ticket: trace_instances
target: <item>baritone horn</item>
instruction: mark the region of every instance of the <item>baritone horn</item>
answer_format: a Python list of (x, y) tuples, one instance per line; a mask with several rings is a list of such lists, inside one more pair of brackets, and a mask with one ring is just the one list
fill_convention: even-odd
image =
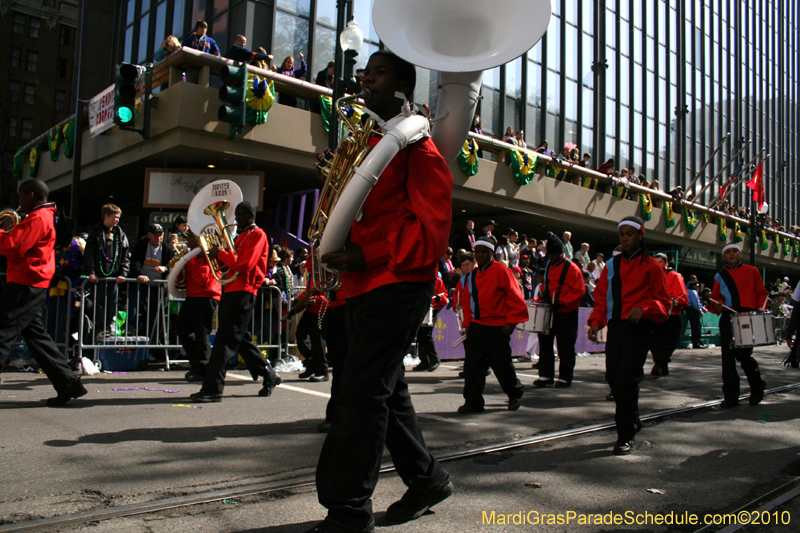
[(0, 228), (6, 233), (10, 233), (22, 219), (18, 212), (14, 210), (9, 209), (7, 210), (0, 211)]
[(228, 219), (233, 216), (235, 208), (244, 199), (241, 190), (237, 184), (230, 180), (219, 180), (208, 184), (196, 194), (189, 207), (187, 217), (190, 230), (198, 236), (201, 245), (182, 256), (170, 272), (168, 279), (168, 291), (177, 298), (185, 298), (186, 292), (178, 285), (183, 268), (188, 261), (200, 253), (204, 254), (214, 276), (219, 283), (225, 285), (230, 283), (238, 277), (238, 272), (231, 273), (230, 269), (208, 255), (209, 250), (215, 246), (235, 254), (237, 253), (234, 243), (235, 229), (236, 224), (229, 224)]
[[(551, 0), (496, 0), (489, 9), (483, 0), (375, 0), (373, 8), (373, 25), (381, 40), (391, 51), (412, 64), (438, 72), (439, 92), (435, 109), (435, 118), (430, 121), (414, 112), (409, 105), (404, 105), (400, 114), (374, 128), (384, 136), (369, 152), (351, 159), (361, 161), (350, 164), (351, 157), (339, 164), (333, 164), (325, 183), (336, 182), (335, 203), (330, 201), (330, 196), (321, 196), (318, 209), (324, 212), (324, 234), (315, 236), (314, 253), (315, 265), (323, 266), (319, 258), (323, 255), (341, 250), (367, 196), (395, 155), (408, 145), (430, 135), (442, 156), (452, 165), (462, 148), (472, 123), (479, 98), (484, 71), (512, 61), (533, 47), (546, 32), (551, 17)], [(339, 167), (347, 179), (339, 179), (335, 167)], [(315, 276), (315, 284), (322, 290), (328, 290), (325, 283), (319, 284)], [(341, 100), (336, 103), (337, 113), (347, 100)], [(367, 93), (364, 97), (367, 108), (370, 100)], [(362, 139), (355, 139), (359, 146), (366, 142)]]

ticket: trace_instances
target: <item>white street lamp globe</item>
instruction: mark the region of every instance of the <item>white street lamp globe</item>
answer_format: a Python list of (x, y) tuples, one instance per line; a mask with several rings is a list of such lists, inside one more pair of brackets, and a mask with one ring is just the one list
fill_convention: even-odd
[(343, 51), (351, 50), (359, 53), (362, 47), (364, 39), (364, 35), (358, 26), (358, 23), (353, 19), (348, 23), (346, 28), (339, 37), (341, 46)]
[(761, 214), (764, 214), (768, 212), (769, 206), (767, 202), (765, 202), (758, 208), (758, 212)]

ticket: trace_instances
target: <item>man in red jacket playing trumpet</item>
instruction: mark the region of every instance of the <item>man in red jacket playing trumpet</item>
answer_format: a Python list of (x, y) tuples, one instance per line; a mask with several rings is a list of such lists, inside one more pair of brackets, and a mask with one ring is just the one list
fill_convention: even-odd
[(60, 406), (87, 393), (80, 380), (69, 367), (67, 358), (57, 347), (43, 326), (42, 307), (50, 282), (55, 272), (54, 246), (56, 238), (54, 224), (55, 204), (47, 201), (49, 190), (45, 183), (40, 180), (33, 179), (21, 182), (18, 191), (20, 209), (29, 214), (10, 233), (0, 232), (0, 253), (7, 258), (7, 281), (0, 296), (0, 369), (4, 365), (12, 345), (21, 333), (35, 360), (51, 381), (58, 395), (47, 400), (47, 407)]

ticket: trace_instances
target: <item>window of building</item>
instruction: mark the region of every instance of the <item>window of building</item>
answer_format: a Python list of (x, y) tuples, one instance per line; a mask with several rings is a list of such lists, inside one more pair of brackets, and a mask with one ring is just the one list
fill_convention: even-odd
[(15, 101), (19, 101), (20, 97), (20, 82), (12, 80), (9, 83), (9, 91), (8, 93), (10, 101), (14, 102)]
[(25, 20), (25, 16), (19, 13), (15, 13), (13, 17), (13, 21), (12, 30), (14, 33), (23, 34), (24, 32)]
[(33, 72), (37, 72), (38, 62), (38, 52), (32, 51), (29, 50), (27, 53), (26, 70)]
[(54, 100), (54, 109), (58, 111), (66, 111), (66, 91), (56, 90)]
[(65, 79), (68, 77), (68, 70), (69, 60), (66, 58), (58, 58), (57, 63), (57, 77)]
[(15, 68), (19, 68), (21, 63), (21, 58), (22, 52), (21, 48), (17, 47), (11, 47), (11, 66)]
[(70, 27), (61, 25), (59, 29), (59, 44), (63, 46), (70, 46), (70, 36), (71, 34)]
[(9, 117), (8, 120), (8, 136), (11, 137), (16, 137), (17, 121), (16, 117)]
[(38, 38), (40, 30), (41, 23), (41, 19), (37, 17), (30, 17), (29, 21), (28, 32), (28, 37)]
[(33, 123), (32, 119), (22, 119), (22, 125), (20, 137), (23, 139), (31, 139), (33, 135)]
[(33, 105), (35, 102), (36, 86), (32, 84), (25, 84), (24, 89), (24, 94), (23, 103)]

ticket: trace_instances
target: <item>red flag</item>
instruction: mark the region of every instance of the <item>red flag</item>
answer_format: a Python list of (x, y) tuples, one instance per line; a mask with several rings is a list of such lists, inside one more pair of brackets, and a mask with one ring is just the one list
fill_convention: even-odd
[(760, 209), (765, 201), (765, 195), (763, 175), (763, 161), (760, 161), (752, 179), (745, 185), (753, 191), (752, 199), (758, 206)]

